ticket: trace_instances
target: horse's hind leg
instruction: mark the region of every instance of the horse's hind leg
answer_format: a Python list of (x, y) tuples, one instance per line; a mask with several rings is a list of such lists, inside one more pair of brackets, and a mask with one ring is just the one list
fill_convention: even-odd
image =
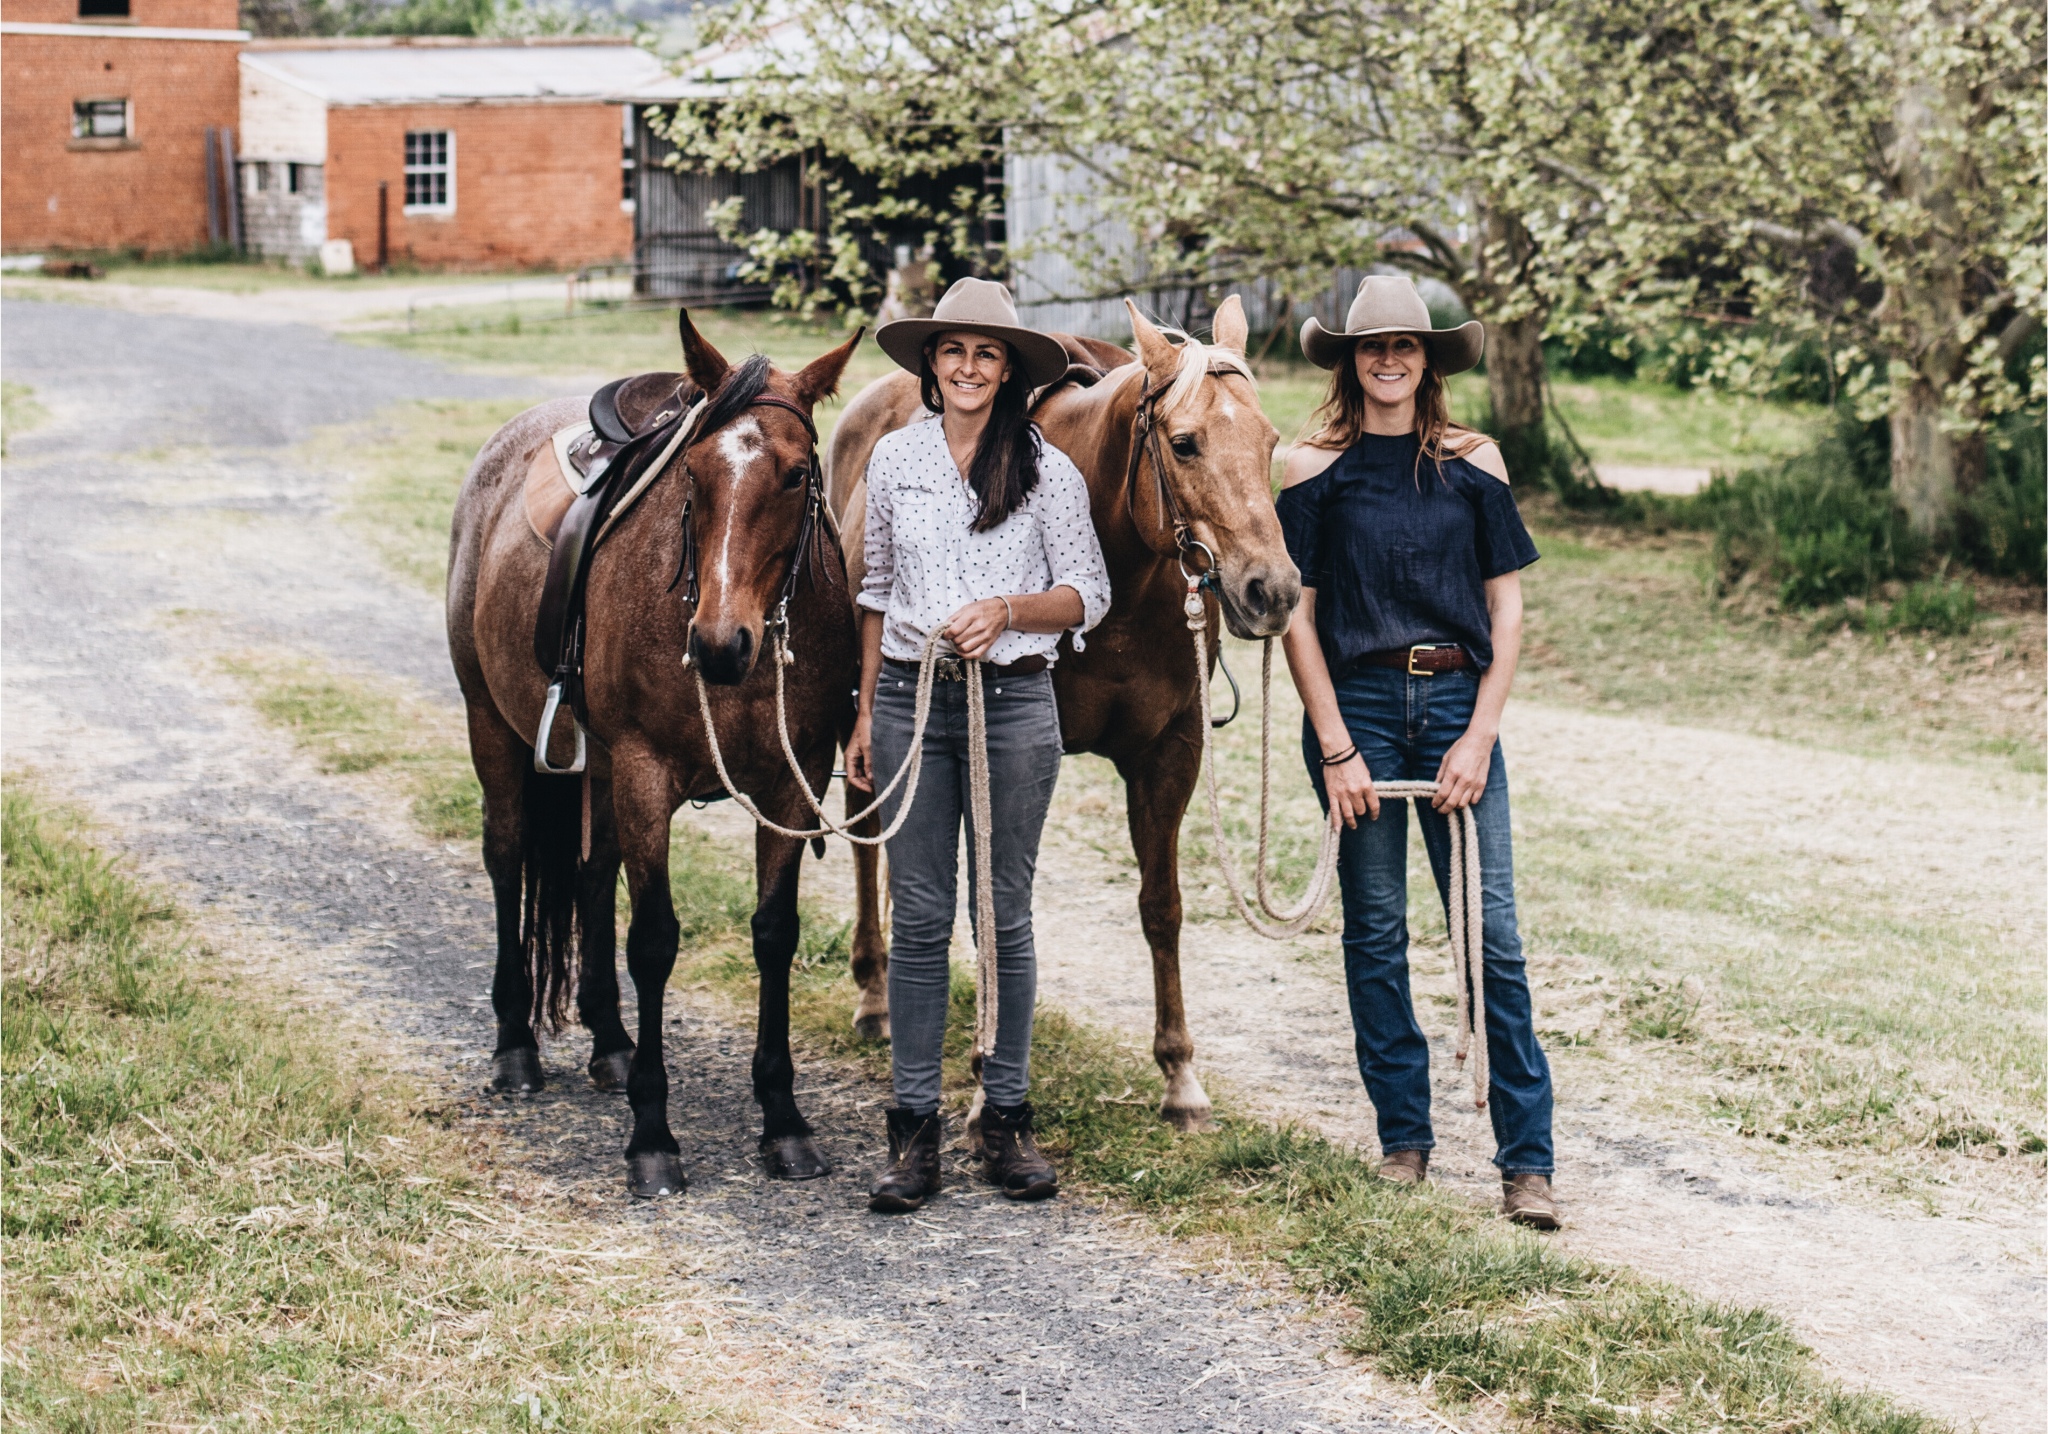
[(1166, 1084), (1161, 1117), (1185, 1131), (1203, 1128), (1209, 1121), (1213, 1108), (1194, 1071), (1194, 1045), (1186, 1023), (1179, 958), (1182, 912), (1178, 873), (1178, 834), (1200, 770), (1199, 716), (1191, 714), (1132, 760), (1117, 765), (1127, 784), (1129, 825), (1141, 875), (1140, 917), (1153, 960), (1156, 1018), (1154, 1053)]
[(472, 759), (483, 793), (483, 860), (493, 888), (497, 950), (491, 996), (497, 1030), (492, 1066), (492, 1087), (502, 1090), (532, 1091), (545, 1084), (532, 1020), (533, 990), (522, 941), (521, 919), (524, 867), (526, 777), (532, 762), (531, 751), (491, 706), (471, 704), (468, 713)]
[(626, 1086), (634, 1124), (626, 1150), (629, 1194), (643, 1198), (682, 1193), (686, 1184), (678, 1145), (667, 1122), (668, 1083), (662, 1037), (665, 989), (676, 960), (679, 931), (669, 887), (669, 827), (677, 801), (666, 767), (645, 747), (620, 745), (612, 752), (612, 791), (618, 846), (626, 870), (632, 914), (627, 935), (627, 964), (637, 992), (639, 1040), (631, 1058)]
[(777, 1179), (802, 1180), (826, 1175), (830, 1169), (814, 1144), (812, 1129), (798, 1109), (793, 1093), (794, 1071), (789, 1039), (790, 975), (800, 933), (798, 894), (802, 844), (762, 828), (756, 831), (757, 906), (752, 919), (753, 948), (759, 976), (757, 1039), (751, 1068), (754, 1090), (764, 1116), (760, 1149), (766, 1173)]
[[(851, 973), (861, 994), (852, 1021), (857, 1034), (865, 1040), (887, 1040), (890, 1034), (887, 982), (888, 946), (881, 919), (881, 848), (853, 843), (855, 907), (855, 923), (852, 937)], [(872, 795), (847, 787), (847, 813), (855, 812), (872, 801)], [(852, 827), (857, 834), (872, 837), (882, 829), (878, 815)]]
[(622, 1022), (616, 960), (616, 912), (617, 878), (621, 860), (611, 801), (611, 782), (593, 774), (590, 780), (590, 854), (580, 873), (578, 900), (580, 960), (576, 998), (579, 1019), (592, 1036), (592, 1056), (587, 1071), (598, 1090), (622, 1091), (626, 1088), (634, 1045)]

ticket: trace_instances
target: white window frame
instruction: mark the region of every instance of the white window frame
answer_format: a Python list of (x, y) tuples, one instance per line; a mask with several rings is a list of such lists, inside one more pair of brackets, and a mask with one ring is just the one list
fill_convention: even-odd
[(628, 197), (622, 192), (620, 206), (622, 213), (631, 214), (636, 212), (640, 182), (636, 154), (636, 106), (632, 104), (621, 105), (622, 115), (622, 150), (621, 155), (622, 191), (629, 182), (632, 187), (632, 196)]
[(446, 156), (443, 164), (416, 164), (407, 159), (402, 151), (402, 186), (415, 175), (444, 174), (446, 182), (445, 203), (431, 204), (402, 203), (402, 214), (428, 216), (451, 215), (456, 211), (457, 187), (457, 144), (455, 130), (451, 129), (406, 131), (406, 139), (410, 140), (415, 135), (440, 135), (446, 138)]

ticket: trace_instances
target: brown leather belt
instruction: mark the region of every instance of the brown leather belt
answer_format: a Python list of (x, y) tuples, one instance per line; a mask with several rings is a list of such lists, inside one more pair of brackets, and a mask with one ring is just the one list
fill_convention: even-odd
[(1359, 664), (1405, 671), (1411, 675), (1429, 675), (1443, 672), (1467, 670), (1475, 665), (1466, 650), (1458, 644), (1435, 643), (1371, 652), (1357, 659)]
[[(985, 667), (983, 676), (1000, 681), (1032, 675), (1045, 671), (1049, 664), (1044, 656), (1031, 656), (1006, 665)], [(955, 656), (941, 656), (935, 659), (934, 679), (938, 681), (964, 681), (966, 677), (966, 661)], [(919, 672), (920, 664), (885, 657), (885, 665), (913, 677)]]

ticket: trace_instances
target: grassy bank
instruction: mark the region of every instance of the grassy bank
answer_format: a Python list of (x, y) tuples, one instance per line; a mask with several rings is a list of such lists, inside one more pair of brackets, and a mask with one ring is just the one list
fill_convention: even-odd
[[(1705, 1303), (1671, 1287), (1571, 1257), (1467, 1203), (1434, 1191), (1409, 1195), (1375, 1184), (1363, 1159), (1313, 1136), (1224, 1113), (1215, 1132), (1181, 1137), (1156, 1121), (1157, 1069), (1140, 1051), (1052, 1010), (1040, 1010), (1034, 1054), (1034, 1097), (1045, 1117), (1046, 1142), (1079, 1187), (1143, 1210), (1167, 1234), (1225, 1241), (1242, 1261), (1274, 1263), (1303, 1287), (1345, 1297), (1357, 1313), (1352, 1345), (1387, 1374), (1415, 1381), (1452, 1409), (1479, 1400), (1537, 1428), (1588, 1431), (1811, 1431), (1911, 1434), (1940, 1427), (1875, 1397), (1847, 1395), (1817, 1375), (1810, 1355), (1774, 1315)], [(750, 852), (680, 824), (671, 850), (672, 886), (684, 942), (677, 979), (729, 1001), (741, 1020), (755, 999), (747, 923), (753, 904)], [(807, 905), (793, 1003), (793, 1025), (810, 1051), (859, 1063), (878, 1081), (886, 1075), (886, 1049), (856, 1041), (846, 1019), (853, 1000), (840, 914)], [(970, 1084), (965, 1051), (972, 1020), (971, 979), (957, 975), (947, 1049), (949, 1090), (963, 1104)], [(316, 754), (334, 740), (293, 728)], [(376, 710), (365, 702), (332, 705), (333, 712)]]
[(582, 1226), (490, 1187), (481, 1152), (420, 1111), (405, 1086), (342, 1051), (330, 1021), (291, 1008), (285, 996), (224, 973), (166, 902), (92, 848), (76, 825), (14, 784), (6, 790), (4, 817), (4, 1075), (7, 1424), (37, 1430), (260, 1427), (315, 1430), (742, 1429), (776, 1422), (770, 1393), (740, 1352), (721, 1346), (691, 1290), (654, 1250), (621, 1249), (619, 1231)]

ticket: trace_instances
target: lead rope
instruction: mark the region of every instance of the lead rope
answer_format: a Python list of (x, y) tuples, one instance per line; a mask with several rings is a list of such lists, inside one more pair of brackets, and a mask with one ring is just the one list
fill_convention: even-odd
[(972, 660), (967, 674), (970, 810), (975, 868), (974, 873), (977, 976), (974, 1069), (979, 1089), (983, 1064), (994, 1052), (998, 1029), (997, 952), (993, 890), (991, 798), (982, 661)]
[[(1256, 881), (1257, 910), (1245, 895), (1223, 829), (1216, 771), (1215, 744), (1209, 727), (1210, 705), (1206, 609), (1199, 592), (1199, 578), (1190, 578), (1185, 610), (1193, 639), (1205, 750), (1206, 780), (1214, 846), (1225, 883), (1243, 919), (1260, 935), (1282, 940), (1301, 934), (1320, 916), (1335, 888), (1334, 876), (1342, 826), (1334, 811), (1324, 831), (1316, 866), (1300, 904), (1291, 911), (1277, 909), (1267, 867), (1271, 835), (1272, 703), (1273, 640), (1263, 642), (1260, 792)], [(1486, 1107), (1490, 1081), (1486, 1041), (1483, 981), (1483, 887), (1474, 809), (1467, 805), (1450, 824), (1450, 862), (1447, 922), (1457, 1000), (1455, 1060), (1469, 1063), (1476, 1110)], [(1375, 782), (1375, 792), (1382, 801), (1432, 799), (1438, 791), (1434, 781)]]

